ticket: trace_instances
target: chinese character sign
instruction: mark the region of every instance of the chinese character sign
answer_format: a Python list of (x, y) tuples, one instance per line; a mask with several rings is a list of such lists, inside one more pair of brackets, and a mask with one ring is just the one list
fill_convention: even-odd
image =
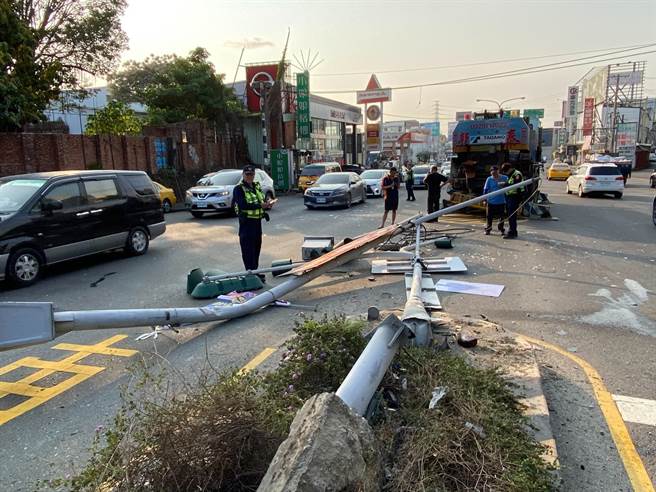
[(309, 139), (311, 135), (310, 99), (309, 72), (306, 71), (301, 73), (296, 73), (297, 81), (297, 126), (298, 138), (303, 139)]
[(276, 190), (283, 190), (285, 191), (290, 189), (290, 168), (289, 151), (284, 149), (275, 149), (271, 151), (271, 176), (274, 182), (274, 186)]
[(587, 136), (592, 135), (594, 115), (594, 98), (585, 98), (584, 103), (583, 128), (583, 136)]

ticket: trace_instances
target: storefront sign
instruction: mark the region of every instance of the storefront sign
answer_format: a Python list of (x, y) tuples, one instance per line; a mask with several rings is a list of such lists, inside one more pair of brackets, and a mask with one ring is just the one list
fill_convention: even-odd
[(375, 105), (374, 105), (367, 107), (367, 118), (370, 120), (374, 121), (379, 119), (380, 115), (380, 110), (379, 106)]
[(257, 113), (261, 111), (261, 103), (263, 96), (264, 88), (269, 88), (273, 86), (277, 76), (278, 64), (272, 64), (270, 65), (258, 65), (246, 67), (246, 85), (247, 105), (248, 111)]
[(368, 83), (364, 91), (357, 91), (357, 104), (365, 104), (391, 101), (391, 89), (387, 88), (382, 88), (375, 74), (372, 74)]
[(528, 125), (522, 119), (515, 118), (511, 119), (495, 119), (467, 121), (463, 121), (459, 122), (453, 133), (453, 146), (458, 146), (496, 144), (506, 144), (517, 149), (521, 149), (528, 146), (529, 130)]
[(568, 89), (568, 116), (572, 117), (576, 117), (577, 113), (578, 94), (579, 90), (578, 86), (570, 86)]
[(544, 118), (544, 109), (540, 108), (542, 109), (525, 109), (522, 116), (527, 117), (540, 118)]
[(336, 121), (349, 124), (361, 124), (363, 119), (361, 108), (354, 106), (346, 105), (342, 103), (333, 102), (333, 106), (328, 102), (319, 102), (315, 100), (310, 100), (310, 111), (311, 117), (331, 121)]
[(582, 132), (582, 136), (588, 136), (592, 135), (593, 124), (594, 118), (594, 98), (585, 98), (584, 103), (583, 125)]
[(455, 121), (472, 120), (472, 114), (471, 110), (466, 112), (456, 112), (455, 118), (457, 120)]
[(627, 72), (612, 73), (608, 75), (608, 86), (613, 87), (620, 86), (620, 87), (628, 85), (638, 85), (642, 83), (643, 75), (643, 71), (631, 71)]
[(370, 147), (378, 147), (380, 140), (380, 125), (377, 123), (367, 123), (367, 145)]
[(293, 158), (290, 150), (286, 149), (275, 149), (271, 151), (271, 176), (274, 182), (274, 186), (276, 190), (287, 191), (291, 189), (291, 183), (293, 176)]
[(301, 73), (296, 73), (297, 91), (297, 133), (299, 139), (309, 139), (311, 135), (310, 97), (309, 72), (306, 71)]

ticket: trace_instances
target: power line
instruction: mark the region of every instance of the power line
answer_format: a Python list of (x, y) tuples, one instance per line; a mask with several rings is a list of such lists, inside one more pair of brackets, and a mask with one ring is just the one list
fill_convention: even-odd
[[(436, 82), (393, 87), (390, 89), (399, 90), (404, 90), (422, 87), (448, 85), (510, 77), (514, 76), (558, 70), (598, 63), (623, 59), (629, 56), (639, 56), (654, 53), (656, 50), (628, 54), (621, 56), (576, 63), (581, 61), (620, 53), (628, 51), (633, 51), (633, 49), (626, 49), (594, 56), (562, 61), (554, 63), (523, 68), (519, 69), (472, 77)], [(336, 94), (340, 93), (347, 94), (358, 92), (356, 88), (355, 90), (313, 91), (317, 94)], [(643, 46), (648, 47), (656, 46), (656, 43)]]
[(561, 56), (567, 56), (592, 53), (604, 52), (610, 50), (624, 50), (641, 49), (651, 45), (633, 45), (628, 46), (580, 51), (546, 55), (498, 60), (479, 62), (473, 62), (464, 64), (448, 65), (428, 67), (420, 67), (399, 69), (383, 70), (372, 70), (360, 72), (324, 73), (312, 74), (313, 77), (352, 76), (350, 75), (368, 75), (372, 73), (380, 74), (391, 73), (401, 73), (421, 71), (426, 71), (457, 68), (463, 68), (477, 66), (523, 61), (527, 61), (541, 59), (555, 58)]

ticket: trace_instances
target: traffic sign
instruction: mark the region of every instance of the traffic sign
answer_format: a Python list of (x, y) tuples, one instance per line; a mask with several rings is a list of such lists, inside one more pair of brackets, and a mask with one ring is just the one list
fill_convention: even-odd
[(525, 109), (522, 116), (527, 117), (544, 118), (544, 109), (540, 108), (542, 109)]
[(375, 120), (379, 119), (380, 115), (380, 110), (379, 106), (375, 105), (373, 105), (368, 107), (367, 112), (367, 118), (370, 120)]

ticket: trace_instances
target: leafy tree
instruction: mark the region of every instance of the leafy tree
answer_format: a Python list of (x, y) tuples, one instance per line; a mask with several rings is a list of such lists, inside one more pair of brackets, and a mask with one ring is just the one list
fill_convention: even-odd
[(3, 0), (0, 4), (0, 31), (2, 35), (0, 42), (0, 131), (18, 131), (25, 123), (38, 121), (43, 118), (42, 110), (46, 107), (49, 101), (57, 96), (60, 80), (58, 64), (44, 65), (35, 58), (36, 39), (32, 30), (25, 26), (9, 3)]
[(127, 5), (127, 0), (9, 0), (13, 8), (25, 26), (32, 29), (36, 43), (35, 50), (35, 60), (44, 67), (56, 65), (64, 82), (71, 87), (79, 86), (83, 75), (105, 75), (114, 69), (121, 53), (127, 46), (127, 37), (121, 26), (120, 19)]
[(110, 75), (110, 90), (114, 98), (123, 102), (136, 102), (144, 104), (148, 107), (150, 123), (157, 124), (178, 122), (196, 118), (202, 118), (213, 122), (222, 128), (235, 122), (242, 110), (241, 104), (236, 98), (232, 90), (225, 87), (222, 74), (217, 74), (212, 63), (208, 61), (209, 54), (204, 48), (196, 48), (186, 58), (174, 55), (152, 56), (141, 62), (130, 61), (126, 63), (120, 71)]
[(136, 116), (135, 112), (124, 103), (117, 101), (111, 101), (106, 107), (98, 111), (93, 115), (89, 117), (85, 131), (86, 134), (91, 135), (111, 134), (112, 135), (135, 135), (140, 133), (143, 125), (142, 121)]

